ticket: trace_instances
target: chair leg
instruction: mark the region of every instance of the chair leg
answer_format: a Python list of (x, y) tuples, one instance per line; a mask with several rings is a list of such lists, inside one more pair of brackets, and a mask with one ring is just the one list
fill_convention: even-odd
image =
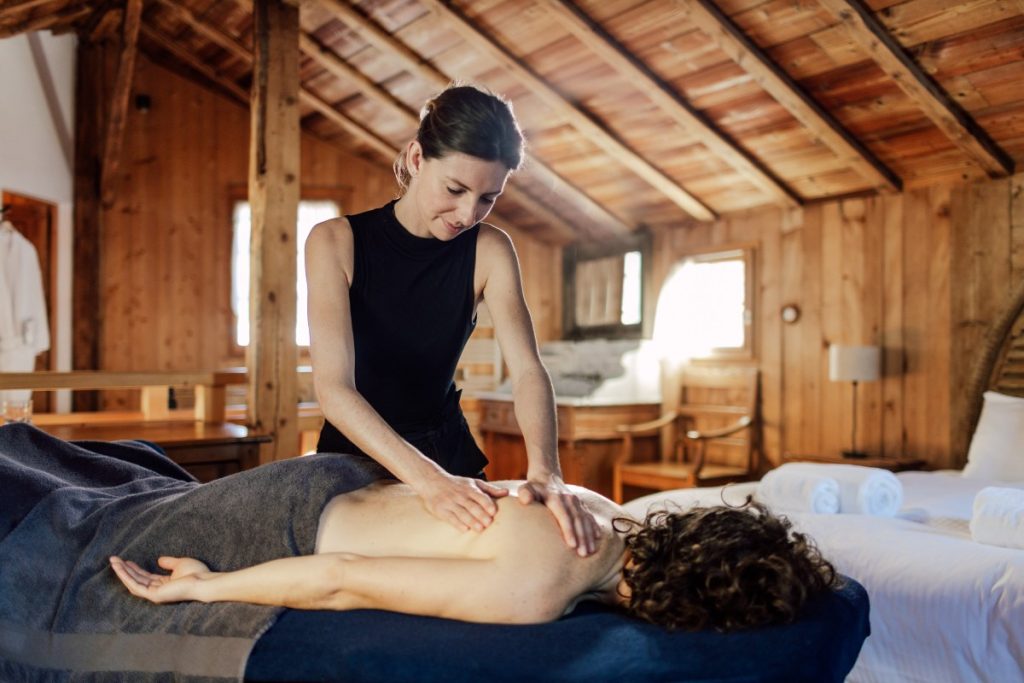
[(622, 497), (623, 499), (622, 480), (619, 468), (617, 466), (613, 468), (613, 501), (621, 505), (623, 502)]

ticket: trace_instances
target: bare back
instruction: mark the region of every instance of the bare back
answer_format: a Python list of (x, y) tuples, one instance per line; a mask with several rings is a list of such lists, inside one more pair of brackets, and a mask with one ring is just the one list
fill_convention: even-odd
[[(597, 494), (584, 489), (576, 490), (593, 514), (604, 532), (598, 551), (587, 558), (581, 558), (565, 544), (555, 518), (540, 504), (525, 505), (514, 499), (519, 482), (494, 482), (513, 494), (497, 500), (499, 511), (493, 523), (482, 532), (460, 532), (451, 525), (430, 515), (411, 488), (396, 482), (379, 482), (360, 490), (335, 497), (324, 509), (318, 532), (316, 553), (345, 553), (373, 557), (407, 557), (456, 560), (494, 560), (493, 589), (494, 595), (506, 589), (505, 582), (521, 582), (527, 585), (545, 585), (550, 600), (560, 602), (557, 613), (562, 613), (614, 571), (622, 559), (623, 545), (619, 535), (612, 531), (612, 518), (625, 514), (619, 506)], [(438, 576), (430, 589), (443, 593), (459, 590), (459, 586), (438, 585), (445, 578)]]

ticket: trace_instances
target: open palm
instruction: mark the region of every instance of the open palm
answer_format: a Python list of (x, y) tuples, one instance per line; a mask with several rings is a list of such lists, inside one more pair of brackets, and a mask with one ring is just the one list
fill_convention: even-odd
[(147, 571), (135, 563), (112, 555), (110, 562), (112, 569), (121, 581), (132, 594), (156, 603), (168, 603), (194, 600), (198, 599), (196, 589), (199, 582), (213, 574), (205, 564), (192, 558), (159, 557), (158, 564), (161, 568), (170, 570), (171, 574), (159, 574)]

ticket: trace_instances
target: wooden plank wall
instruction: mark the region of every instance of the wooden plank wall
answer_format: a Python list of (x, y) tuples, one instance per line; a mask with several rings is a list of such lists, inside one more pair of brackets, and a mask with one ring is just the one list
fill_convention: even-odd
[[(168, 370), (218, 367), (245, 362), (234, 347), (230, 296), (231, 198), (246, 187), (249, 118), (246, 108), (139, 56), (134, 92), (150, 94), (153, 103), (148, 113), (129, 108), (117, 202), (102, 214), (100, 293), (100, 370)], [(341, 147), (303, 134), (301, 156), (303, 189), (311, 188), (319, 199), (332, 195), (341, 201), (345, 212), (359, 212), (384, 203), (395, 195), (392, 171), (382, 162), (371, 162), (346, 154)], [(510, 229), (522, 260), (528, 301), (542, 339), (556, 338), (560, 333), (560, 272), (560, 250)], [(133, 401), (131, 394), (108, 392), (103, 407), (119, 409)]]
[[(962, 389), (974, 366), (974, 350), (1024, 272), (1024, 176), (958, 187), (939, 185), (887, 196), (847, 199), (788, 211), (770, 209), (727, 217), (713, 223), (655, 232), (654, 290), (659, 291), (672, 265), (689, 249), (742, 242), (758, 242), (756, 362), (762, 371), (766, 451), (770, 463), (778, 464), (783, 453), (836, 455), (849, 445), (852, 414), (852, 386), (828, 381), (828, 344), (880, 344), (884, 349), (883, 380), (859, 385), (858, 445), (874, 455), (923, 457), (934, 467), (962, 467), (968, 436), (957, 429), (957, 418), (964, 410)], [(793, 302), (803, 313), (796, 324), (781, 323), (779, 309)]]

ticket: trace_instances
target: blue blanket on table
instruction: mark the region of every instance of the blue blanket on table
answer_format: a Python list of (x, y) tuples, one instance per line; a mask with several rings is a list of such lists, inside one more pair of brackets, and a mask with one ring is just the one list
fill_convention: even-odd
[(235, 603), (155, 605), (130, 595), (109, 568), (108, 557), (114, 553), (154, 567), (160, 554), (197, 557), (215, 569), (230, 570), (286, 556), (313, 553), (320, 513), (329, 498), (381, 478), (385, 470), (368, 462), (338, 455), (322, 455), (279, 462), (201, 485), (168, 458), (138, 443), (67, 443), (23, 423), (0, 426), (0, 681), (71, 680), (75, 681), (240, 680), (253, 644), (283, 609)]
[(823, 683), (842, 680), (851, 668), (868, 633), (868, 596), (856, 582), (813, 602), (795, 624), (738, 633), (671, 633), (589, 603), (555, 623), (527, 626), (483, 625), (369, 610), (346, 612), (296, 611), (234, 603), (153, 605), (129, 595), (107, 566), (110, 553), (154, 561), (159, 554), (194, 556), (224, 571), (284, 556), (311, 553), (322, 506), (334, 495), (361, 487), (387, 473), (366, 460), (336, 455), (319, 455), (272, 464), (202, 485), (167, 458), (140, 444), (67, 444), (27, 425), (0, 426), (0, 681), (222, 681), (244, 677), (253, 681), (503, 681), (666, 681)]

